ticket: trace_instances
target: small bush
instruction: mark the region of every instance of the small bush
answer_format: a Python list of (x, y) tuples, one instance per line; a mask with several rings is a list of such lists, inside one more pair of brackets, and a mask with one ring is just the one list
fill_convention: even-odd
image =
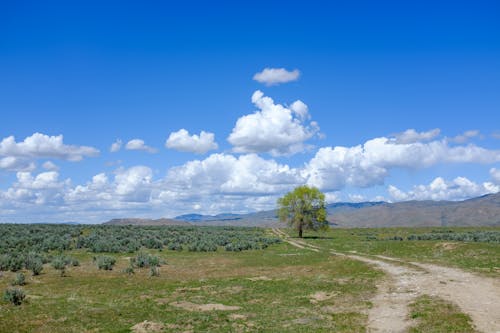
[(160, 275), (160, 271), (159, 267), (153, 266), (152, 267), (151, 265), (150, 270), (149, 276), (152, 277), (159, 277)]
[(79, 266), (80, 266), (80, 265), (79, 261), (75, 258), (70, 258), (70, 262), (69, 264), (74, 267)]
[(26, 268), (32, 271), (33, 275), (35, 276), (40, 274), (43, 269), (43, 263), (41, 259), (32, 260)]
[(153, 267), (160, 266), (160, 257), (156, 256), (140, 251), (134, 259), (133, 262), (136, 266), (140, 268), (147, 267)]
[(60, 271), (60, 275), (63, 276), (65, 275), (65, 272), (67, 264), (67, 258), (61, 255), (54, 257), (51, 263), (52, 267), (55, 269)]
[(183, 249), (182, 245), (178, 243), (172, 243), (168, 245), (168, 249), (170, 250), (177, 251), (182, 251)]
[(103, 255), (104, 256), (99, 256), (94, 258), (95, 260), (95, 262), (99, 270), (112, 270), (116, 262), (116, 260), (114, 257)]
[(19, 273), (16, 273), (15, 277), (11, 284), (14, 286), (17, 285), (22, 286), (26, 284), (25, 277), (25, 275), (21, 272), (17, 272)]
[(129, 276), (135, 273), (134, 270), (135, 269), (131, 266), (128, 267), (122, 270), (124, 271), (121, 272), (128, 274)]
[(7, 288), (4, 293), (3, 298), (4, 300), (13, 304), (17, 306), (22, 304), (26, 296), (24, 291), (20, 288), (14, 287), (16, 288)]

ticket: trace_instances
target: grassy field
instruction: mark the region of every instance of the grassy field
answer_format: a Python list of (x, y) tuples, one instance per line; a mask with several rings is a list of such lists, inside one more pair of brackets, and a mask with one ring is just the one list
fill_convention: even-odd
[[(240, 252), (219, 251), (215, 252), (164, 251), (146, 250), (166, 261), (160, 268), (160, 277), (150, 277), (148, 268), (135, 268), (135, 274), (129, 275), (123, 272), (134, 253), (108, 253), (116, 258), (116, 264), (112, 271), (98, 270), (92, 260), (95, 254), (82, 249), (64, 252), (80, 261), (80, 266), (69, 267), (65, 277), (46, 263), (41, 275), (35, 276), (25, 270), (27, 284), (23, 287), (27, 295), (27, 301), (18, 307), (0, 300), (0, 332), (130, 332), (135, 325), (148, 321), (150, 326), (162, 332), (365, 332), (370, 299), (376, 291), (376, 283), (384, 277), (383, 273), (364, 263), (330, 254), (329, 249), (339, 251), (357, 251), (362, 253), (379, 254), (456, 266), (490, 275), (499, 276), (500, 244), (433, 241), (412, 241), (372, 240), (373, 236), (379, 239), (400, 235), (405, 237), (409, 234), (431, 232), (426, 229), (337, 229), (322, 233), (306, 233), (306, 242), (326, 249), (317, 253), (306, 249), (300, 249), (285, 243), (274, 244), (265, 249)], [(420, 298), (412, 305), (411, 314), (415, 324), (412, 332), (455, 332), (459, 328), (464, 332), (473, 332), (468, 319), (450, 304), (438, 299)], [(0, 280), (0, 291), (6, 290), (17, 273), (3, 271)], [(438, 324), (442, 317), (450, 324), (435, 331), (428, 328)]]
[[(304, 236), (309, 243), (323, 248), (341, 252), (356, 251), (363, 254), (381, 255), (415, 261), (426, 262), (455, 267), (495, 277), (500, 277), (500, 243), (488, 242), (470, 242), (446, 240), (407, 240), (408, 236), (447, 232), (462, 233), (482, 231), (492, 231), (500, 234), (500, 228), (437, 228), (393, 228), (363, 229), (331, 229), (326, 232), (306, 232)], [(296, 233), (291, 229), (286, 232), (293, 237)], [(392, 240), (400, 238), (404, 240)]]
[[(33, 277), (27, 273), (27, 284), (24, 288), (28, 296), (27, 302), (18, 307), (0, 302), (0, 332), (129, 332), (131, 327), (146, 320), (163, 324), (165, 332), (192, 331), (196, 332), (279, 331), (300, 332), (363, 332), (366, 318), (362, 311), (370, 305), (367, 301), (375, 291), (375, 281), (382, 275), (364, 264), (354, 261), (332, 257), (326, 253), (317, 254), (292, 247), (287, 244), (277, 244), (267, 249), (237, 253), (220, 251), (207, 253), (167, 251), (155, 252), (168, 263), (160, 266), (160, 277), (148, 277), (149, 269), (135, 269), (135, 274), (130, 276), (120, 271), (128, 266), (128, 255), (114, 254), (118, 262), (112, 271), (100, 271), (92, 264), (92, 254), (72, 251), (71, 255), (80, 259), (81, 266), (69, 268), (65, 278), (47, 264), (41, 275)], [(229, 311), (202, 311), (205, 304), (220, 304), (235, 308)], [(14, 277), (14, 273), (4, 272), (0, 282), (0, 290), (5, 289)]]

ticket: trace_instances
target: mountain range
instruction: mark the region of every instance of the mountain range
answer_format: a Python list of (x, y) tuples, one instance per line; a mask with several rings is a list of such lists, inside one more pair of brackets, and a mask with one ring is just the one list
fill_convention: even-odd
[[(383, 202), (337, 203), (327, 204), (328, 219), (332, 226), (343, 227), (400, 227), (449, 226), (500, 226), (500, 192), (462, 201), (410, 201), (393, 203)], [(106, 222), (106, 224), (170, 225), (207, 225), (275, 227), (284, 225), (277, 219), (276, 210), (270, 210), (246, 214), (230, 214), (232, 213), (213, 215), (189, 214), (177, 216), (173, 219), (160, 219), (156, 220), (140, 219), (116, 219)]]

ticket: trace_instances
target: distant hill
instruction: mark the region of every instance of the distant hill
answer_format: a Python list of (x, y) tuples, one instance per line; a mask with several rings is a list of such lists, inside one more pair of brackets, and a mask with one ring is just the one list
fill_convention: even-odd
[(188, 214), (175, 217), (176, 220), (188, 222), (197, 225), (202, 225), (209, 226), (207, 225), (226, 226), (267, 227), (273, 227), (282, 226), (277, 217), (275, 210), (269, 210), (246, 214), (234, 214), (228, 213), (213, 215)]
[(113, 219), (107, 222), (103, 223), (109, 225), (147, 225), (151, 226), (170, 225), (191, 225), (187, 222), (164, 218), (156, 219), (151, 219), (131, 218), (121, 218), (117, 219)]
[(329, 209), (329, 219), (339, 226), (344, 227), (369, 227), (422, 226), (500, 226), (500, 192), (462, 201), (412, 201), (393, 203), (379, 203), (375, 205), (367, 206), (356, 209), (344, 210), (336, 208)]
[[(410, 227), (437, 226), (500, 226), (500, 192), (462, 201), (412, 201), (393, 203), (382, 202), (334, 203), (327, 205), (328, 219), (331, 225), (342, 227), (395, 227), (406, 226)], [(176, 220), (193, 222), (197, 225), (259, 226), (268, 227), (282, 226), (277, 217), (276, 210), (270, 210), (246, 214), (223, 214), (212, 216), (193, 214), (178, 216)], [(232, 218), (221, 218), (229, 216)]]
[(174, 218), (176, 220), (192, 222), (206, 221), (223, 220), (236, 220), (241, 219), (242, 215), (238, 214), (225, 213), (225, 214), (212, 215), (190, 214), (181, 215)]

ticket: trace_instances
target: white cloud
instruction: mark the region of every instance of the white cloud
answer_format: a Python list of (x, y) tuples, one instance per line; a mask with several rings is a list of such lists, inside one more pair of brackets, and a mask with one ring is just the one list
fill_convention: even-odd
[(307, 106), (299, 100), (292, 104), (293, 110), (285, 107), (280, 104), (274, 104), (274, 102), (270, 97), (266, 97), (261, 91), (256, 91), (252, 96), (252, 101), (259, 110), (251, 114), (240, 117), (227, 140), (234, 146), (234, 152), (245, 153), (255, 153), (270, 152), (273, 156), (286, 155), (290, 155), (302, 151), (307, 148), (304, 142), (314, 136), (320, 130), (316, 122), (304, 123), (309, 116)]
[(158, 186), (158, 182), (153, 181), (153, 172), (149, 167), (143, 166), (136, 166), (126, 169), (121, 167), (115, 171), (114, 179), (111, 182), (105, 173), (100, 173), (92, 177), (91, 181), (84, 185), (79, 185), (74, 188), (67, 191), (65, 197), (68, 204), (75, 205), (79, 205), (83, 203), (92, 207), (99, 206), (100, 209), (106, 209), (110, 210), (117, 209), (123, 209), (129, 206), (135, 208), (141, 208), (151, 207), (151, 202), (153, 190)]
[(51, 161), (47, 161), (42, 164), (42, 166), (43, 168), (50, 171), (56, 171), (60, 168), (58, 166)]
[(500, 187), (488, 182), (482, 184), (478, 184), (464, 177), (458, 177), (451, 181), (447, 181), (440, 177), (436, 177), (429, 185), (420, 185), (414, 186), (412, 190), (405, 192), (392, 185), (388, 186), (388, 191), (391, 197), (397, 201), (416, 200), (462, 200), (473, 197), (479, 196), (490, 193), (495, 193), (499, 191)]
[(450, 141), (455, 143), (459, 143), (461, 144), (466, 142), (475, 137), (479, 136), (480, 134), (481, 133), (477, 130), (468, 130), (463, 133), (452, 138), (449, 138)]
[(150, 196), (150, 185), (152, 184), (153, 172), (149, 167), (143, 166), (136, 166), (128, 169), (118, 171), (115, 177), (116, 189), (116, 193), (131, 201), (148, 201)]
[(500, 169), (492, 168), (491, 168), (489, 172), (491, 177), (496, 184), (500, 185)]
[(361, 202), (366, 201), (366, 197), (360, 194), (349, 194), (348, 197), (350, 202)]
[(125, 145), (125, 149), (130, 150), (134, 150), (145, 151), (149, 153), (156, 153), (157, 151), (158, 150), (154, 148), (146, 145), (144, 141), (140, 139), (132, 139)]
[(321, 147), (303, 171), (308, 179), (308, 183), (324, 190), (336, 190), (341, 189), (346, 185), (358, 187), (367, 187), (383, 184), (391, 169), (399, 168), (408, 169), (416, 169), (429, 167), (441, 163), (470, 163), (487, 164), (500, 161), (500, 150), (490, 150), (470, 144), (465, 146), (449, 146), (447, 140), (435, 141), (426, 143), (418, 142), (406, 144), (397, 143), (395, 139), (382, 137), (369, 140), (362, 145), (351, 147)]
[(59, 176), (58, 172), (53, 171), (39, 173), (38, 175), (34, 176), (29, 172), (16, 172), (17, 180), (8, 190), (3, 193), (4, 200), (9, 201), (16, 206), (23, 206), (27, 204), (44, 205), (56, 205), (62, 203), (64, 188), (70, 185), (70, 180), (60, 181), (58, 180)]
[(268, 86), (280, 84), (298, 80), (300, 74), (299, 70), (296, 69), (292, 71), (289, 71), (284, 68), (265, 68), (262, 72), (256, 73), (253, 78), (254, 80), (267, 85)]
[[(319, 149), (310, 161), (301, 166), (293, 167), (253, 153), (237, 155), (227, 154), (212, 154), (204, 158), (190, 161), (169, 169), (164, 177), (155, 178), (153, 171), (149, 166), (120, 167), (112, 173), (98, 173), (87, 182), (72, 186), (70, 179), (61, 180), (58, 172), (53, 170), (36, 174), (24, 171), (17, 173), (17, 180), (6, 190), (0, 190), (0, 220), (5, 221), (12, 216), (39, 221), (72, 221), (101, 222), (114, 217), (136, 216), (147, 217), (172, 216), (192, 211), (196, 206), (201, 213), (213, 214), (223, 212), (245, 212), (275, 208), (277, 198), (298, 185), (307, 184), (317, 186), (327, 194), (327, 201), (332, 202), (347, 199), (353, 201), (365, 200), (368, 196), (363, 197), (336, 192), (347, 186), (357, 188), (383, 184), (393, 169), (411, 169), (426, 168), (438, 164), (463, 163), (475, 163), (490, 164), (500, 161), (500, 151), (485, 149), (472, 144), (464, 145), (450, 144), (446, 138), (428, 142), (398, 143), (394, 137), (388, 138), (383, 137), (373, 139), (354, 147), (326, 147)], [(495, 168), (490, 168), (491, 182), (477, 184), (461, 176), (449, 182), (439, 177), (427, 185), (419, 185), (406, 192), (391, 184), (387, 190), (392, 200), (428, 199), (449, 199), (454, 200), (498, 191), (500, 184), (500, 171)]]
[(209, 132), (201, 131), (200, 135), (195, 135), (197, 134), (190, 135), (188, 131), (184, 129), (180, 129), (179, 131), (171, 133), (166, 141), (165, 146), (168, 148), (173, 149), (184, 152), (190, 152), (199, 154), (203, 154), (211, 150), (214, 150), (218, 148), (217, 144), (214, 140), (214, 134)]
[(99, 152), (95, 147), (83, 146), (67, 145), (63, 143), (63, 135), (51, 136), (39, 133), (35, 133), (31, 136), (27, 137), (21, 142), (16, 142), (14, 136), (10, 136), (3, 139), (0, 143), (0, 156), (5, 156), (30, 159), (45, 158), (54, 158), (72, 161), (79, 161), (86, 157), (98, 156)]
[(117, 152), (121, 149), (123, 142), (122, 144), (122, 140), (118, 139), (113, 143), (111, 144), (110, 148), (110, 152)]
[(170, 185), (171, 191), (173, 187), (180, 192), (187, 191), (196, 194), (243, 194), (247, 195), (266, 194), (275, 194), (292, 188), (296, 185), (305, 182), (297, 169), (293, 169), (286, 165), (279, 164), (273, 160), (266, 160), (254, 154), (242, 155), (238, 157), (224, 154), (213, 154), (203, 160), (196, 160), (188, 162), (181, 166), (170, 169), (165, 182)]
[(3, 169), (10, 171), (32, 171), (36, 169), (36, 164), (28, 159), (11, 156), (6, 156), (8, 157), (0, 158), (0, 168)]
[(395, 135), (396, 142), (402, 144), (406, 144), (425, 141), (429, 141), (437, 137), (440, 133), (440, 129), (436, 128), (425, 132), (418, 132), (413, 129), (409, 129), (401, 133)]

